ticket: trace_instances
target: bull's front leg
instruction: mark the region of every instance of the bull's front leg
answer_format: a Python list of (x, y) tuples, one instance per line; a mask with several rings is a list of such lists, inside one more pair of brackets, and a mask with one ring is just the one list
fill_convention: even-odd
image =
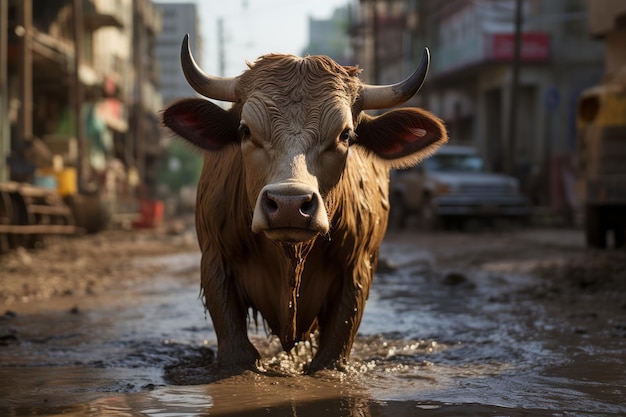
[(235, 374), (248, 369), (256, 369), (256, 362), (260, 357), (259, 353), (249, 340), (247, 334), (247, 308), (243, 305), (234, 285), (234, 280), (226, 274), (221, 264), (214, 256), (204, 253), (202, 257), (201, 268), (202, 285), (206, 307), (209, 311), (217, 338), (218, 350), (215, 365), (219, 373)]
[(332, 297), (327, 309), (319, 319), (319, 348), (308, 368), (309, 374), (324, 369), (330, 369), (345, 370), (349, 358), (353, 343), (359, 328), (368, 294), (371, 272), (367, 272), (368, 276), (363, 279), (359, 278), (353, 279), (352, 276), (343, 280), (344, 284), (340, 291), (339, 297)]

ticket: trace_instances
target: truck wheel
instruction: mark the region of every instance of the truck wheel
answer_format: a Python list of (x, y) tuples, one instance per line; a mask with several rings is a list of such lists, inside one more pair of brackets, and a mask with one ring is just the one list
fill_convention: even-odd
[(97, 233), (103, 230), (109, 225), (110, 213), (99, 193), (90, 193), (88, 194), (76, 194), (67, 198), (66, 201), (72, 212), (74, 219), (75, 225), (89, 234)]
[(598, 248), (606, 248), (607, 244), (607, 235), (608, 229), (607, 220), (604, 215), (602, 207), (586, 205), (585, 210), (585, 232), (586, 242), (588, 246)]

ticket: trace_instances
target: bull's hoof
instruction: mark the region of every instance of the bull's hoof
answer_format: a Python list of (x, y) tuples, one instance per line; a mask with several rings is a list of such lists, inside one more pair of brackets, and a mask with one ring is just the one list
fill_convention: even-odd
[(215, 355), (212, 349), (204, 346), (191, 354), (185, 355), (173, 363), (166, 365), (164, 369), (164, 376), (168, 383), (176, 385), (194, 385), (205, 384), (213, 381), (212, 373), (208, 370), (215, 362)]
[(261, 373), (257, 365), (256, 361), (251, 364), (246, 363), (228, 364), (223, 364), (218, 361), (212, 364), (208, 367), (208, 371), (211, 376), (212, 381), (217, 381), (249, 372), (257, 373)]
[(221, 378), (242, 374), (247, 371), (259, 372), (258, 363), (260, 356), (256, 349), (251, 343), (243, 346), (240, 346), (236, 349), (219, 349), (216, 360), (210, 367), (210, 371)]
[(345, 358), (333, 359), (323, 359), (316, 356), (313, 359), (306, 369), (306, 374), (312, 375), (321, 371), (334, 371), (347, 372), (347, 361)]

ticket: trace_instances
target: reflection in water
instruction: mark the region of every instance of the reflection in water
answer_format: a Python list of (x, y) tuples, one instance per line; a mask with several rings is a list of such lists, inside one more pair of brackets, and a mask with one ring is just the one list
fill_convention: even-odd
[[(232, 378), (208, 385), (192, 387), (178, 387), (152, 392), (150, 397), (164, 406), (163, 410), (177, 410), (194, 412), (191, 408), (195, 408), (196, 415), (231, 415), (262, 416), (267, 415), (270, 411), (276, 415), (293, 416), (319, 416), (321, 411), (325, 411), (328, 416), (368, 416), (368, 401), (347, 385), (307, 377), (275, 378), (249, 374)], [(152, 416), (165, 416), (163, 412), (147, 413)]]
[(188, 387), (175, 387), (156, 390), (148, 395), (147, 400), (149, 408), (141, 409), (140, 412), (146, 416), (155, 417), (164, 417), (171, 416), (171, 410), (176, 410), (177, 415), (181, 417), (207, 415), (209, 414), (214, 405), (211, 395), (207, 394), (205, 388), (201, 386), (190, 386)]

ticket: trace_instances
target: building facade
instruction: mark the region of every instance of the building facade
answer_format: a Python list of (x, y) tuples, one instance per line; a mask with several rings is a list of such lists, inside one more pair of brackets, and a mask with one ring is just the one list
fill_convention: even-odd
[(182, 72), (179, 58), (181, 45), (185, 34), (190, 34), (190, 44), (195, 59), (202, 67), (202, 42), (199, 27), (196, 3), (157, 3), (157, 7), (161, 10), (163, 21), (163, 31), (159, 34), (156, 44), (156, 56), (160, 66), (161, 84), (160, 91), (165, 105), (183, 97), (188, 97), (197, 95), (186, 80)]
[(336, 9), (330, 19), (317, 19), (313, 17), (309, 17), (309, 42), (300, 55), (325, 55), (330, 57), (341, 65), (354, 65), (350, 48), (350, 39), (348, 35), (348, 29), (350, 8), (347, 6)]
[[(0, 137), (9, 155), (7, 179), (22, 181), (32, 180), (32, 170), (43, 166), (35, 166), (21, 155), (21, 150), (36, 141), (48, 155), (61, 157), (64, 166), (77, 168), (79, 191), (104, 193), (106, 202), (116, 203), (116, 196), (123, 195), (132, 203), (140, 192), (148, 195), (153, 184), (155, 161), (161, 151), (157, 112), (163, 107), (158, 87), (158, 66), (153, 52), (155, 35), (161, 31), (161, 15), (150, 0), (3, 0), (3, 10), (0, 28), (7, 33), (6, 50), (0, 47), (2, 72), (6, 72), (6, 84), (0, 87), (9, 104), (1, 109), (10, 126), (8, 134)], [(52, 164), (48, 159), (40, 164)]]
[(587, 0), (588, 11), (588, 30), (590, 35), (605, 43), (605, 75), (609, 77), (615, 76), (626, 69), (626, 2), (618, 0)]
[[(603, 45), (588, 35), (586, 25), (588, 6), (584, 0), (455, 0), (443, 2), (428, 0), (361, 0), (360, 5), (358, 40), (352, 43), (363, 47), (357, 53), (369, 66), (373, 64), (380, 83), (395, 82), (408, 76), (417, 63), (422, 47), (427, 46), (431, 49), (431, 67), (427, 81), (419, 95), (413, 102), (434, 112), (446, 122), (452, 143), (478, 146), (491, 169), (515, 174), (527, 188), (539, 174), (547, 184), (554, 160), (571, 153), (575, 147), (575, 118), (576, 100), (584, 89), (597, 83), (603, 73)], [(391, 26), (395, 35), (379, 33), (389, 26), (384, 21), (396, 21)], [(519, 33), (519, 54), (516, 61), (516, 33)], [(516, 26), (516, 11), (519, 4), (520, 20)], [(546, 203), (537, 196), (536, 204)]]

